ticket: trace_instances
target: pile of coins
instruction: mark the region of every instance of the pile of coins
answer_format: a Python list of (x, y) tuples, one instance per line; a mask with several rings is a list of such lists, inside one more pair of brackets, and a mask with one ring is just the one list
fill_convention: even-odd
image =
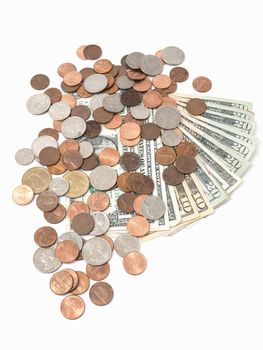
[[(50, 280), (50, 289), (57, 295), (69, 294), (61, 301), (61, 312), (67, 319), (75, 319), (83, 314), (85, 307), (84, 301), (79, 295), (89, 290), (90, 300), (97, 305), (105, 305), (111, 302), (113, 295), (113, 289), (108, 283), (102, 282), (110, 273), (109, 263), (114, 249), (122, 257), (124, 270), (131, 275), (141, 274), (146, 269), (147, 263), (146, 259), (140, 251), (140, 238), (149, 234), (151, 223), (162, 218), (167, 211), (167, 204), (157, 195), (153, 194), (156, 185), (151, 176), (137, 171), (142, 163), (140, 155), (126, 148), (136, 146), (143, 140), (151, 141), (160, 138), (163, 145), (155, 150), (155, 161), (165, 168), (162, 174), (163, 181), (170, 186), (180, 185), (187, 175), (195, 171), (197, 167), (196, 157), (197, 151), (195, 144), (185, 140), (183, 132), (178, 128), (181, 121), (181, 114), (176, 105), (176, 101), (168, 95), (175, 91), (178, 83), (184, 82), (190, 76), (184, 67), (173, 67), (168, 75), (162, 73), (164, 65), (176, 66), (181, 64), (185, 57), (181, 49), (171, 46), (159, 51), (154, 55), (145, 55), (139, 52), (134, 52), (124, 56), (121, 60), (121, 65), (114, 65), (109, 59), (99, 59), (103, 52), (97, 44), (78, 47), (77, 56), (83, 60), (97, 60), (92, 67), (82, 68), (79, 72), (73, 63), (64, 63), (59, 66), (57, 72), (62, 79), (61, 88), (49, 87), (50, 80), (45, 74), (34, 75), (30, 82), (33, 89), (46, 91), (31, 96), (26, 103), (27, 110), (34, 115), (39, 115), (47, 112), (53, 121), (53, 127), (41, 130), (33, 142), (31, 148), (23, 148), (17, 151), (15, 158), (18, 164), (25, 166), (37, 161), (39, 165), (25, 171), (22, 177), (22, 184), (16, 187), (13, 193), (13, 199), (19, 206), (31, 203), (36, 195), (36, 207), (42, 211), (46, 222), (53, 225), (60, 223), (66, 218), (70, 221), (70, 230), (58, 236), (57, 232), (52, 226), (42, 226), (35, 231), (34, 240), (39, 247), (33, 257), (34, 264), (40, 272), (49, 273), (56, 271), (63, 265), (83, 259), (87, 264), (85, 272), (66, 268), (54, 273)], [(112, 205), (109, 193), (118, 187), (121, 193), (116, 200), (118, 211), (132, 215), (127, 221), (126, 232), (120, 232), (114, 242), (110, 236), (111, 218), (104, 212)], [(121, 154), (118, 150), (111, 147), (105, 147), (97, 154), (92, 141), (106, 130), (118, 129), (119, 142), (127, 149)], [(200, 115), (205, 111), (206, 105), (202, 99), (194, 98), (187, 103), (186, 109), (194, 115)], [(208, 91), (211, 87), (211, 81), (205, 77), (199, 77), (193, 80), (193, 88), (200, 92)], [(71, 200), (67, 208), (63, 204), (63, 196)], [(79, 99), (87, 99), (89, 105), (79, 104)], [(90, 191), (86, 201), (80, 199)], [(96, 281), (90, 288), (90, 280)], [(151, 117), (154, 110), (155, 118)]]

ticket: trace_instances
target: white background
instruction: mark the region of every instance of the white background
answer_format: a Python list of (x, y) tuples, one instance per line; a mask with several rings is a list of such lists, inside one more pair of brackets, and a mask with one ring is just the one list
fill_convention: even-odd
[[(249, 349), (258, 350), (263, 348), (262, 225), (262, 155), (259, 146), (242, 184), (233, 194), (231, 200), (209, 217), (171, 238), (158, 239), (143, 246), (143, 252), (148, 260), (148, 269), (142, 276), (131, 277), (123, 271), (121, 259), (115, 256), (111, 264), (111, 274), (108, 279), (115, 291), (114, 301), (106, 307), (96, 307), (89, 302), (87, 294), (83, 295), (86, 305), (85, 315), (77, 321), (68, 321), (61, 316), (59, 309), (61, 299), (50, 292), (48, 284), (50, 276), (38, 273), (32, 263), (32, 256), (36, 247), (33, 240), (34, 230), (45, 222), (34, 204), (21, 208), (12, 203), (11, 194), (14, 187), (20, 183), (24, 169), (15, 163), (14, 154), (17, 149), (29, 146), (41, 128), (52, 126), (49, 116), (31, 116), (25, 108), (26, 99), (34, 92), (29, 85), (30, 77), (37, 73), (45, 73), (51, 78), (51, 86), (57, 86), (60, 80), (55, 72), (60, 63), (73, 62), (81, 69), (87, 64), (76, 57), (75, 50), (82, 44), (96, 43), (102, 46), (105, 56), (117, 64), (124, 54), (134, 51), (152, 53), (169, 45), (176, 45), (187, 53), (184, 65), (190, 72), (190, 79), (177, 91), (193, 93), (190, 82), (196, 75), (206, 75), (214, 82), (211, 95), (252, 101), (258, 124), (257, 137), (262, 136), (262, 61), (262, 21), (259, 1), (137, 1), (8, 1), (1, 4), (1, 68), (0, 72), (1, 104), (1, 183), (1, 240), (1, 285), (0, 314), (2, 322), (0, 342), (1, 349), (104, 349), (110, 347), (116, 349), (175, 349), (184, 350)], [(84, 269), (84, 263), (78, 267)]]

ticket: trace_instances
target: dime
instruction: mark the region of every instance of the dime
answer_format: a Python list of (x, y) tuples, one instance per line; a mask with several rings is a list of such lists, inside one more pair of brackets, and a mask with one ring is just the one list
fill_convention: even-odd
[(147, 266), (147, 261), (143, 254), (139, 252), (133, 251), (124, 256), (123, 261), (123, 265), (126, 272), (132, 275), (138, 275), (144, 272)]
[(198, 76), (200, 77), (195, 78), (192, 83), (193, 88), (197, 91), (202, 93), (207, 92), (211, 89), (212, 85), (212, 84), (211, 80), (206, 77), (202, 76)]
[(105, 282), (96, 282), (90, 289), (89, 294), (90, 300), (95, 304), (99, 306), (107, 305), (108, 304), (112, 301), (114, 292), (113, 291), (112, 287), (107, 283)]
[(63, 316), (68, 319), (73, 320), (79, 318), (84, 313), (85, 309), (85, 304), (82, 298), (78, 296), (70, 295), (64, 298), (61, 303), (60, 309)]
[(79, 249), (77, 245), (74, 241), (70, 240), (64, 240), (60, 242), (59, 242), (56, 247), (55, 250), (55, 255), (58, 259), (58, 260), (62, 262), (67, 263), (75, 261), (79, 254)]
[(33, 154), (37, 157), (39, 157), (40, 153), (44, 148), (49, 147), (57, 148), (58, 145), (56, 140), (52, 137), (47, 135), (42, 135), (44, 136), (39, 136), (38, 138), (34, 140), (31, 147)]
[(72, 116), (74, 117), (70, 117), (63, 121), (61, 128), (61, 131), (64, 137), (68, 138), (75, 139), (81, 136), (85, 133), (86, 129), (86, 123), (84, 119), (83, 121), (83, 118), (76, 116)]
[(57, 234), (56, 230), (49, 226), (43, 226), (36, 230), (34, 236), (34, 240), (37, 245), (43, 248), (49, 247), (50, 246), (56, 243), (57, 239)]
[(105, 147), (99, 154), (99, 160), (101, 165), (115, 166), (119, 162), (120, 156), (119, 152), (115, 149)]
[(158, 163), (162, 165), (167, 166), (173, 164), (176, 158), (176, 154), (173, 148), (169, 147), (162, 147), (156, 150), (155, 157)]
[(97, 281), (99, 281), (103, 280), (109, 275), (110, 271), (110, 267), (109, 263), (105, 263), (105, 264), (98, 266), (94, 266), (87, 264), (86, 268), (86, 272), (90, 279)]
[(177, 128), (180, 123), (181, 119), (181, 115), (179, 111), (176, 107), (166, 105), (158, 108), (155, 114), (155, 121), (157, 125), (164, 129), (172, 129)]
[(110, 201), (110, 199), (108, 195), (106, 193), (102, 192), (93, 192), (88, 198), (87, 203), (90, 209), (94, 211), (103, 211), (107, 209), (109, 205)]
[(141, 161), (140, 157), (135, 153), (133, 152), (125, 152), (120, 158), (120, 164), (123, 169), (127, 171), (133, 171), (139, 168)]
[(70, 240), (74, 241), (77, 245), (79, 249), (79, 251), (81, 251), (83, 244), (83, 240), (81, 236), (73, 231), (68, 231), (59, 236), (58, 241), (59, 242), (61, 242), (65, 240)]
[(15, 188), (12, 194), (13, 201), (17, 204), (20, 205), (26, 205), (32, 202), (32, 201), (34, 197), (34, 192), (32, 188), (30, 186), (23, 184), (24, 185), (20, 185)]
[(102, 74), (95, 74), (88, 76), (84, 81), (84, 89), (91, 93), (97, 93), (103, 90), (107, 87), (108, 81), (106, 76)]
[(155, 220), (159, 219), (165, 214), (166, 210), (166, 206), (162, 199), (159, 197), (151, 195), (150, 195), (146, 197), (146, 199), (142, 202), (141, 209), (142, 215), (146, 218), (150, 220)]
[(163, 69), (163, 66), (159, 59), (154, 55), (143, 55), (140, 60), (139, 62), (140, 66), (140, 69), (146, 74), (150, 76), (155, 76), (161, 73)]
[(57, 224), (64, 220), (64, 219), (66, 215), (66, 211), (65, 207), (61, 204), (58, 204), (54, 210), (48, 212), (44, 212), (44, 217), (46, 220), (48, 222), (52, 224)]
[(193, 157), (189, 155), (182, 155), (177, 157), (175, 165), (178, 171), (184, 173), (184, 174), (188, 174), (193, 172), (196, 170), (197, 166), (197, 162), (194, 157)]
[(178, 171), (174, 165), (167, 167), (163, 172), (163, 179), (167, 184), (172, 186), (176, 186), (182, 183), (184, 179), (184, 174)]
[(116, 252), (119, 256), (123, 257), (129, 253), (133, 251), (139, 251), (141, 246), (140, 241), (139, 239), (129, 234), (120, 234), (116, 239), (114, 243), (114, 248)]
[(62, 196), (66, 194), (64, 193), (67, 193), (69, 189), (69, 182), (64, 178), (53, 178), (51, 182), (49, 187), (49, 191), (50, 190), (56, 193), (57, 196)]
[(55, 271), (61, 266), (61, 262), (56, 258), (55, 253), (55, 246), (50, 246), (52, 247), (45, 248), (41, 248), (41, 247), (36, 250), (33, 257), (33, 262), (35, 266), (40, 272), (45, 273), (50, 273)]
[(84, 235), (90, 233), (93, 229), (95, 225), (95, 221), (93, 216), (88, 213), (80, 213), (75, 216), (74, 217), (72, 221), (72, 227), (75, 232), (79, 234)]
[(105, 213), (99, 212), (95, 212), (91, 214), (95, 222), (95, 225), (93, 229), (88, 233), (91, 235), (95, 236), (99, 236), (107, 232), (109, 228), (110, 224), (109, 218), (108, 217)]
[(27, 148), (23, 148), (19, 150), (18, 150), (15, 155), (15, 159), (18, 164), (23, 165), (27, 165), (33, 162), (34, 158), (35, 158), (33, 153), (31, 149)]
[(108, 111), (108, 112), (117, 113), (121, 112), (124, 108), (124, 106), (121, 102), (121, 98), (119, 94), (114, 94), (116, 95), (112, 95), (104, 97), (103, 101), (102, 101), (104, 109)]
[(71, 109), (69, 105), (66, 103), (62, 101), (60, 101), (53, 104), (52, 105), (49, 110), (49, 114), (52, 119), (55, 120), (63, 120), (67, 118), (70, 114), (71, 113)]
[(177, 146), (183, 139), (184, 136), (181, 130), (179, 129), (174, 129), (172, 130), (164, 130), (162, 134), (162, 141), (165, 145), (173, 147)]
[(84, 245), (82, 250), (83, 258), (88, 264), (95, 266), (101, 265), (109, 261), (111, 257), (112, 253), (111, 247), (109, 243), (104, 239), (98, 237), (94, 237), (86, 241)]
[(141, 237), (145, 235), (149, 232), (150, 226), (149, 222), (148, 221), (145, 217), (136, 215), (134, 216), (128, 220), (127, 225), (127, 229), (129, 233), (133, 236), (137, 237)]
[(75, 171), (71, 171), (67, 173), (63, 176), (69, 183), (70, 186), (68, 191), (65, 195), (66, 197), (73, 198), (77, 198), (82, 196), (88, 191), (89, 187), (89, 179), (87, 175), (82, 171), (77, 170)]
[(78, 283), (77, 287), (73, 290), (70, 292), (74, 295), (79, 295), (84, 293), (89, 289), (90, 283), (89, 276), (88, 278), (87, 274), (81, 271), (76, 271), (76, 273), (78, 277)]
[(45, 94), (39, 93), (41, 94), (36, 94), (32, 96), (27, 100), (26, 107), (29, 112), (34, 115), (39, 115), (45, 113), (50, 108), (51, 104), (51, 99)]
[(161, 51), (161, 56), (164, 62), (171, 65), (179, 65), (184, 61), (185, 57), (185, 55), (183, 51), (177, 47), (173, 46), (168, 46), (170, 47), (167, 47)]
[(132, 115), (135, 119), (144, 120), (148, 118), (150, 113), (149, 109), (143, 106), (139, 105), (137, 106), (131, 107), (130, 111)]
[(83, 158), (87, 158), (91, 156), (93, 152), (93, 146), (90, 142), (86, 141), (81, 141), (79, 144), (79, 149), (80, 147), (79, 151), (81, 154)]
[(132, 193), (122, 193), (117, 200), (117, 205), (120, 210), (125, 213), (131, 213), (134, 211), (133, 204), (136, 197), (137, 197), (136, 194)]
[(49, 186), (51, 181), (51, 176), (49, 172), (44, 168), (40, 167), (33, 167), (25, 172), (22, 178), (22, 183), (23, 185), (27, 185), (33, 189), (35, 195), (36, 194), (37, 194), (48, 189)]
[(90, 177), (91, 184), (95, 189), (103, 191), (108, 190), (114, 186), (117, 180), (117, 174), (111, 167), (103, 165), (99, 166), (90, 172)]
[(41, 210), (45, 212), (51, 211), (52, 210), (56, 208), (58, 204), (58, 198), (54, 191), (47, 190), (49, 191), (44, 191), (39, 194), (36, 201), (37, 207)]
[(185, 109), (186, 107), (187, 112), (193, 115), (201, 115), (205, 112), (207, 107), (206, 108), (206, 103), (202, 99), (196, 98), (191, 98), (187, 103)]
[(57, 272), (51, 277), (50, 284), (50, 288), (55, 294), (59, 295), (63, 295), (70, 291), (73, 285), (73, 279), (70, 273), (64, 270)]

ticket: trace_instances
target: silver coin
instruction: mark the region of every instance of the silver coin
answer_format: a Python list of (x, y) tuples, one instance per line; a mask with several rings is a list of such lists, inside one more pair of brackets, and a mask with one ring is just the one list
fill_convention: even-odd
[(151, 195), (150, 195), (145, 198), (141, 205), (141, 212), (144, 217), (150, 220), (155, 220), (159, 219), (165, 214), (166, 210), (166, 206), (163, 200), (159, 197)]
[(49, 96), (45, 94), (39, 93), (41, 94), (36, 94), (30, 97), (27, 101), (26, 106), (28, 111), (32, 114), (37, 115), (45, 113), (50, 107), (51, 105), (51, 100)]
[(84, 119), (83, 121), (83, 118), (76, 116), (72, 116), (74, 117), (70, 117), (63, 121), (61, 127), (61, 133), (62, 133), (64, 137), (68, 138), (75, 139), (81, 136), (85, 133), (86, 129), (86, 123)]
[(116, 239), (114, 242), (114, 248), (116, 252), (119, 256), (123, 257), (129, 253), (133, 251), (140, 251), (141, 243), (140, 245), (140, 240), (136, 237), (132, 236), (129, 234), (120, 234)]
[(103, 106), (102, 102), (104, 98), (104, 97), (109, 96), (107, 93), (98, 93), (100, 94), (96, 94), (91, 97), (90, 102), (90, 107), (92, 110), (93, 111), (97, 109), (98, 108)]
[(82, 251), (81, 250), (83, 246), (83, 241), (82, 237), (75, 232), (73, 231), (69, 231), (64, 233), (58, 237), (58, 243), (65, 240), (70, 240), (74, 241), (77, 245), (80, 251)]
[(36, 157), (39, 157), (39, 152), (40, 154), (41, 150), (47, 147), (52, 147), (57, 148), (58, 146), (58, 144), (56, 140), (52, 137), (48, 135), (43, 135), (34, 140), (32, 144), (31, 149), (33, 153)]
[(93, 187), (98, 190), (105, 191), (103, 190), (108, 190), (114, 186), (117, 180), (117, 175), (114, 169), (113, 169), (109, 166), (101, 165), (91, 171), (90, 176), (90, 182)]
[(121, 112), (124, 108), (124, 105), (121, 103), (120, 94), (115, 94), (111, 95), (104, 97), (103, 102), (102, 101), (104, 109), (108, 111), (113, 113), (117, 113)]
[(164, 62), (171, 65), (179, 65), (183, 62), (185, 58), (185, 54), (184, 53), (180, 48), (174, 46), (170, 46), (168, 47), (167, 47), (161, 51), (161, 56)]
[(61, 101), (62, 102), (57, 102), (52, 105), (49, 110), (49, 114), (53, 120), (63, 120), (67, 118), (70, 115), (71, 111), (71, 110), (70, 106), (66, 103)]
[(184, 136), (181, 130), (177, 129), (173, 129), (175, 130), (164, 130), (161, 137), (163, 144), (167, 145), (168, 146), (174, 147), (176, 146), (183, 140)]
[(55, 271), (60, 267), (62, 263), (56, 258), (55, 254), (55, 250), (56, 246), (55, 245), (47, 248), (38, 248), (35, 252), (33, 256), (33, 262), (35, 266), (40, 272), (45, 273), (50, 273)]
[(155, 114), (155, 123), (164, 129), (173, 129), (177, 128), (180, 123), (181, 119), (181, 115), (179, 110), (175, 107), (173, 106), (165, 105), (158, 108)]
[(163, 70), (163, 65), (160, 60), (159, 58), (154, 55), (144, 55), (140, 60), (140, 68), (144, 73), (148, 75), (153, 76), (160, 74)]
[(33, 162), (34, 158), (35, 158), (33, 153), (31, 149), (27, 148), (23, 148), (19, 150), (18, 150), (15, 155), (15, 159), (18, 164), (23, 165), (27, 165)]
[(86, 141), (82, 141), (80, 142), (79, 143), (79, 148), (80, 146), (79, 152), (82, 154), (83, 158), (87, 158), (91, 156), (93, 152), (93, 146), (90, 142)]
[(101, 238), (97, 237), (95, 237), (86, 241), (82, 249), (82, 255), (84, 260), (89, 264), (94, 266), (98, 266), (103, 264), (109, 261), (111, 257), (112, 253), (111, 247), (109, 243), (105, 240)]
[(84, 86), (85, 90), (91, 93), (97, 93), (103, 90), (107, 87), (108, 83), (107, 77), (105, 75), (101, 74), (92, 74), (86, 78), (84, 82)]
[(121, 75), (123, 76), (119, 76), (116, 81), (117, 86), (121, 89), (127, 89), (131, 88), (134, 84), (134, 81), (128, 78), (127, 75)]
[(90, 214), (93, 216), (95, 223), (95, 225), (93, 229), (89, 234), (93, 236), (99, 236), (107, 232), (109, 228), (110, 224), (110, 223), (109, 219), (107, 215), (101, 212), (94, 212)]
[(56, 193), (57, 196), (61, 196), (65, 195), (68, 191), (70, 186), (68, 181), (65, 178), (59, 177), (55, 178), (53, 178), (50, 184), (49, 189), (50, 190)]
[(144, 55), (143, 53), (139, 52), (134, 52), (127, 55), (126, 60), (127, 65), (131, 68), (134, 69), (139, 69), (140, 67), (140, 60)]
[(130, 112), (134, 118), (141, 120), (144, 120), (148, 118), (149, 116), (150, 110), (147, 108), (141, 105), (138, 105), (130, 108)]

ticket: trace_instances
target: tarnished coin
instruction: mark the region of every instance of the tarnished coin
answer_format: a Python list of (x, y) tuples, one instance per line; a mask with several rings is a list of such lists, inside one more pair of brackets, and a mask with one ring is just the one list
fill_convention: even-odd
[(63, 78), (67, 73), (73, 71), (77, 71), (77, 69), (75, 65), (71, 63), (67, 62), (66, 63), (62, 63), (58, 68), (57, 71), (59, 75), (59, 76)]
[(36, 250), (33, 257), (33, 262), (35, 266), (40, 272), (45, 273), (50, 273), (55, 271), (61, 266), (61, 262), (56, 258), (55, 253), (55, 246), (50, 246), (52, 247), (45, 248), (41, 248), (41, 247)]
[(83, 158), (87, 158), (91, 156), (93, 152), (93, 146), (90, 142), (86, 141), (82, 141), (80, 142), (79, 143), (79, 151), (81, 154)]
[(174, 147), (178, 145), (183, 139), (184, 136), (181, 130), (177, 128), (178, 129), (168, 130), (164, 130), (162, 134), (162, 142), (167, 146)]
[(67, 118), (70, 114), (71, 113), (71, 109), (69, 105), (65, 102), (62, 101), (54, 103), (51, 107), (50, 106), (49, 113), (50, 117), (54, 120), (63, 120)]
[(211, 89), (212, 85), (212, 84), (211, 80), (206, 77), (202, 76), (198, 76), (200, 77), (195, 78), (192, 83), (193, 88), (197, 91), (202, 93), (207, 92)]
[(116, 172), (112, 168), (108, 166), (102, 165), (103, 166), (99, 166), (90, 172), (90, 180), (91, 184), (95, 189), (99, 190), (104, 191), (108, 190), (114, 186), (117, 180), (117, 176)]
[(57, 224), (64, 220), (64, 219), (66, 215), (66, 211), (65, 207), (61, 204), (59, 203), (56, 207), (56, 208), (51, 211), (47, 212), (44, 212), (44, 217), (46, 220), (48, 222), (52, 224)]
[(155, 220), (159, 219), (165, 214), (166, 210), (166, 206), (163, 200), (159, 197), (152, 195), (148, 195), (142, 203), (141, 208), (142, 215), (146, 218), (150, 220)]
[(120, 234), (115, 240), (114, 244), (114, 248), (116, 252), (119, 256), (123, 257), (129, 253), (133, 251), (140, 251), (141, 244), (139, 239), (129, 234)]
[(121, 96), (121, 103), (126, 106), (130, 107), (135, 106), (139, 104), (141, 100), (141, 96), (139, 92), (134, 90), (135, 89), (128, 89), (123, 92)]
[(163, 71), (163, 65), (160, 60), (159, 58), (158, 58), (154, 55), (143, 55), (140, 59), (139, 63), (141, 71), (150, 76), (155, 76), (159, 74)]
[(99, 164), (99, 159), (96, 153), (94, 153), (89, 157), (84, 159), (83, 163), (81, 167), (82, 171), (83, 170), (89, 171), (95, 169)]
[(197, 98), (191, 98), (187, 103), (185, 109), (186, 107), (187, 112), (193, 115), (201, 115), (205, 112), (207, 107), (205, 101), (201, 99)]
[(177, 128), (180, 123), (181, 119), (181, 115), (178, 109), (175, 107), (167, 105), (165, 105), (158, 108), (155, 114), (155, 121), (157, 125), (164, 129), (172, 129)]
[(33, 167), (25, 172), (22, 178), (22, 184), (27, 185), (32, 188), (35, 194), (37, 194), (48, 189), (49, 186), (51, 181), (51, 176), (49, 172), (44, 168), (40, 167)]
[(74, 241), (77, 245), (79, 249), (79, 251), (81, 251), (83, 244), (83, 240), (81, 236), (75, 232), (73, 231), (69, 231), (64, 233), (58, 237), (58, 242), (60, 242), (66, 240), (70, 240)]
[(35, 158), (33, 153), (31, 149), (27, 148), (23, 148), (19, 150), (18, 150), (15, 155), (15, 159), (18, 164), (23, 165), (27, 165), (33, 162), (34, 158)]
[(56, 164), (59, 160), (61, 155), (60, 154), (59, 150), (55, 147), (51, 147), (50, 146), (43, 148), (39, 153), (39, 163), (40, 163), (47, 166)]
[(136, 106), (132, 107), (131, 106), (130, 112), (134, 118), (141, 120), (144, 120), (148, 118), (150, 113), (149, 109), (141, 105)]
[(90, 106), (92, 110), (93, 111), (100, 107), (103, 107), (103, 100), (106, 96), (110, 96), (106, 93), (100, 93), (93, 95), (90, 100)]
[(51, 277), (50, 282), (50, 288), (55, 294), (59, 295), (63, 295), (69, 292), (71, 289), (73, 285), (73, 279), (70, 273), (64, 270), (57, 272)]
[(57, 233), (55, 229), (49, 226), (44, 226), (42, 227), (41, 227), (35, 231), (34, 238), (35, 243), (41, 247), (44, 248), (48, 247), (56, 243), (57, 239)]
[(77, 198), (82, 196), (88, 191), (90, 182), (88, 176), (82, 171), (77, 170), (75, 171), (71, 171), (65, 174), (63, 177), (69, 182), (70, 186), (68, 191), (65, 195), (66, 197), (73, 198)]
[(72, 227), (75, 232), (81, 235), (85, 235), (91, 232), (94, 228), (95, 224), (95, 220), (93, 216), (91, 214), (87, 213), (80, 213), (75, 216), (74, 217), (72, 221)]
[(119, 94), (115, 94), (113, 95), (105, 96), (102, 102), (104, 109), (108, 111), (113, 113), (117, 113), (121, 112), (124, 108), (124, 106), (121, 102), (121, 98)]
[(134, 171), (138, 169), (141, 163), (141, 161), (140, 156), (133, 152), (125, 152), (120, 158), (120, 164), (123, 169), (127, 171)]
[(52, 147), (57, 148), (58, 146), (57, 142), (53, 137), (46, 135), (42, 135), (44, 136), (39, 136), (38, 138), (34, 140), (32, 144), (31, 149), (33, 153), (36, 157), (39, 157), (40, 153), (44, 148), (48, 147)]
[(94, 237), (86, 241), (83, 247), (82, 251), (83, 259), (89, 264), (95, 266), (101, 265), (109, 261), (111, 257), (112, 253), (111, 247), (109, 243), (104, 239), (98, 237)]
[(140, 52), (133, 52), (129, 54), (128, 54), (125, 60), (126, 63), (130, 68), (135, 69), (139, 69), (140, 67), (140, 61), (144, 54)]
[(86, 136), (88, 138), (94, 138), (98, 136), (101, 132), (101, 126), (97, 121), (93, 120), (86, 122), (86, 130), (84, 136)]
[(59, 177), (52, 179), (52, 180), (50, 184), (49, 189), (50, 190), (56, 193), (57, 196), (62, 196), (66, 194), (64, 193), (67, 193), (69, 189), (69, 182), (64, 178), (60, 178)]
[(195, 157), (197, 154), (197, 149), (195, 144), (187, 141), (183, 141), (185, 142), (181, 142), (176, 148), (176, 152), (178, 156), (183, 155), (189, 155), (193, 157)]
[(95, 225), (93, 229), (89, 233), (90, 235), (95, 236), (99, 236), (107, 232), (109, 228), (110, 224), (109, 218), (108, 217), (105, 213), (99, 212), (94, 212), (91, 214), (95, 222)]
[(36, 201), (37, 207), (41, 210), (45, 212), (51, 211), (51, 210), (55, 209), (58, 204), (58, 198), (54, 191), (48, 190), (46, 191), (44, 191), (39, 194)]
[(136, 252), (131, 252), (124, 256), (123, 261), (123, 265), (126, 272), (132, 275), (138, 275), (144, 272), (147, 266), (147, 261), (143, 254), (135, 251)]
[(78, 283), (77, 287), (73, 290), (70, 292), (74, 295), (79, 295), (84, 293), (89, 289), (90, 283), (89, 276), (88, 278), (87, 274), (81, 271), (76, 271), (76, 273), (78, 277)]
[(193, 157), (189, 155), (182, 155), (177, 157), (175, 165), (178, 171), (182, 173), (187, 174), (191, 173), (195, 171), (197, 167), (197, 162), (194, 157)]
[(49, 96), (41, 93), (42, 94), (36, 94), (32, 96), (27, 100), (26, 107), (29, 112), (34, 115), (39, 115), (44, 113), (47, 112), (51, 105), (51, 100)]
[(87, 77), (84, 82), (84, 89), (91, 93), (97, 93), (103, 90), (107, 87), (108, 83), (107, 77), (105, 75), (101, 74), (94, 74)]
[(86, 272), (90, 279), (97, 281), (99, 281), (103, 280), (109, 275), (110, 271), (110, 267), (109, 263), (105, 263), (105, 264), (97, 266), (94, 266), (87, 264), (86, 268)]
[(148, 176), (138, 173), (133, 173), (130, 179), (131, 181), (131, 187), (134, 192), (138, 194), (147, 194), (147, 195), (152, 193), (154, 189), (154, 183), (152, 179)]
[(133, 204), (135, 199), (137, 198), (136, 194), (132, 193), (122, 193), (117, 200), (117, 205), (120, 210), (125, 213), (132, 213), (134, 210)]
[(62, 156), (66, 151), (71, 150), (79, 151), (79, 142), (75, 141), (77, 140), (71, 139), (69, 139), (64, 141), (59, 145), (59, 149)]
[(71, 116), (76, 116), (80, 117), (85, 120), (86, 120), (90, 117), (91, 113), (91, 111), (89, 107), (85, 105), (78, 105), (74, 107), (71, 112)]
[(102, 54), (102, 50), (99, 46), (94, 44), (92, 44), (85, 46), (85, 48), (83, 50), (83, 54), (86, 59), (93, 60), (98, 59)]
[(81, 117), (73, 116), (74, 117), (70, 117), (63, 121), (61, 128), (61, 131), (64, 137), (72, 139), (75, 139), (81, 136), (85, 133), (86, 129), (86, 122)]
[(71, 170), (71, 171), (76, 170), (80, 168), (83, 162), (83, 158), (80, 152), (73, 150), (68, 150), (70, 151), (66, 151), (62, 156), (62, 162), (66, 169)]
[(37, 90), (42, 90), (47, 88), (50, 82), (49, 78), (46, 75), (42, 74), (38, 74), (34, 76), (31, 79), (30, 83), (33, 88)]
[(64, 240), (60, 242), (59, 242), (56, 247), (55, 250), (55, 255), (59, 261), (66, 263), (72, 262), (76, 260), (79, 254), (79, 249), (76, 243), (72, 240)]
[(97, 282), (90, 288), (89, 295), (90, 299), (95, 305), (102, 306), (109, 304), (112, 301), (114, 292), (113, 291), (112, 287), (107, 283), (105, 282)]
[(94, 118), (96, 122), (101, 123), (106, 123), (113, 119), (113, 113), (108, 111), (103, 108), (105, 107), (98, 107), (93, 113), (93, 118)]
[(162, 147), (156, 150), (155, 157), (156, 159), (159, 164), (167, 166), (173, 164), (176, 158), (176, 154), (173, 148), (169, 147)]
[(89, 207), (92, 211), (103, 211), (108, 208), (108, 207), (110, 203), (110, 199), (107, 193), (101, 192), (93, 192), (88, 198), (87, 203)]
[(47, 135), (52, 137), (58, 141), (59, 137), (59, 133), (56, 129), (52, 128), (45, 128), (41, 130), (38, 134), (38, 136), (40, 136)]
[(176, 186), (180, 184), (184, 181), (184, 174), (178, 171), (174, 165), (172, 165), (163, 170), (163, 179), (165, 183), (172, 186)]
[(130, 79), (129, 78), (127, 75), (122, 75), (117, 78), (116, 83), (120, 90), (121, 89), (127, 89), (131, 88), (134, 84), (134, 81)]
[(73, 201), (75, 202), (71, 203), (67, 209), (67, 215), (70, 221), (72, 221), (75, 216), (80, 213), (89, 213), (89, 208), (87, 204), (82, 201)]
[(161, 56), (164, 62), (170, 65), (179, 65), (184, 61), (185, 57), (185, 55), (183, 51), (177, 47), (173, 46), (168, 46), (170, 47), (167, 47), (161, 51)]
[(48, 88), (48, 89), (44, 91), (44, 95), (45, 94), (49, 96), (51, 100), (51, 104), (53, 104), (60, 101), (62, 97), (62, 94), (60, 90), (56, 88)]
[(63, 316), (68, 319), (73, 320), (79, 318), (84, 313), (85, 309), (85, 304), (82, 298), (78, 296), (70, 295), (64, 298), (61, 303), (60, 309)]
[(26, 205), (32, 202), (32, 201), (34, 197), (34, 192), (32, 188), (29, 186), (24, 184), (18, 186), (13, 190), (12, 197), (14, 202), (19, 205)]
[(159, 126), (153, 123), (146, 123), (141, 126), (141, 136), (143, 139), (150, 140), (156, 140), (160, 135), (161, 131)]
[(170, 71), (170, 75), (171, 79), (175, 81), (176, 82), (183, 82), (187, 80), (189, 76), (189, 74), (187, 70), (185, 68), (181, 67), (175, 67)]

